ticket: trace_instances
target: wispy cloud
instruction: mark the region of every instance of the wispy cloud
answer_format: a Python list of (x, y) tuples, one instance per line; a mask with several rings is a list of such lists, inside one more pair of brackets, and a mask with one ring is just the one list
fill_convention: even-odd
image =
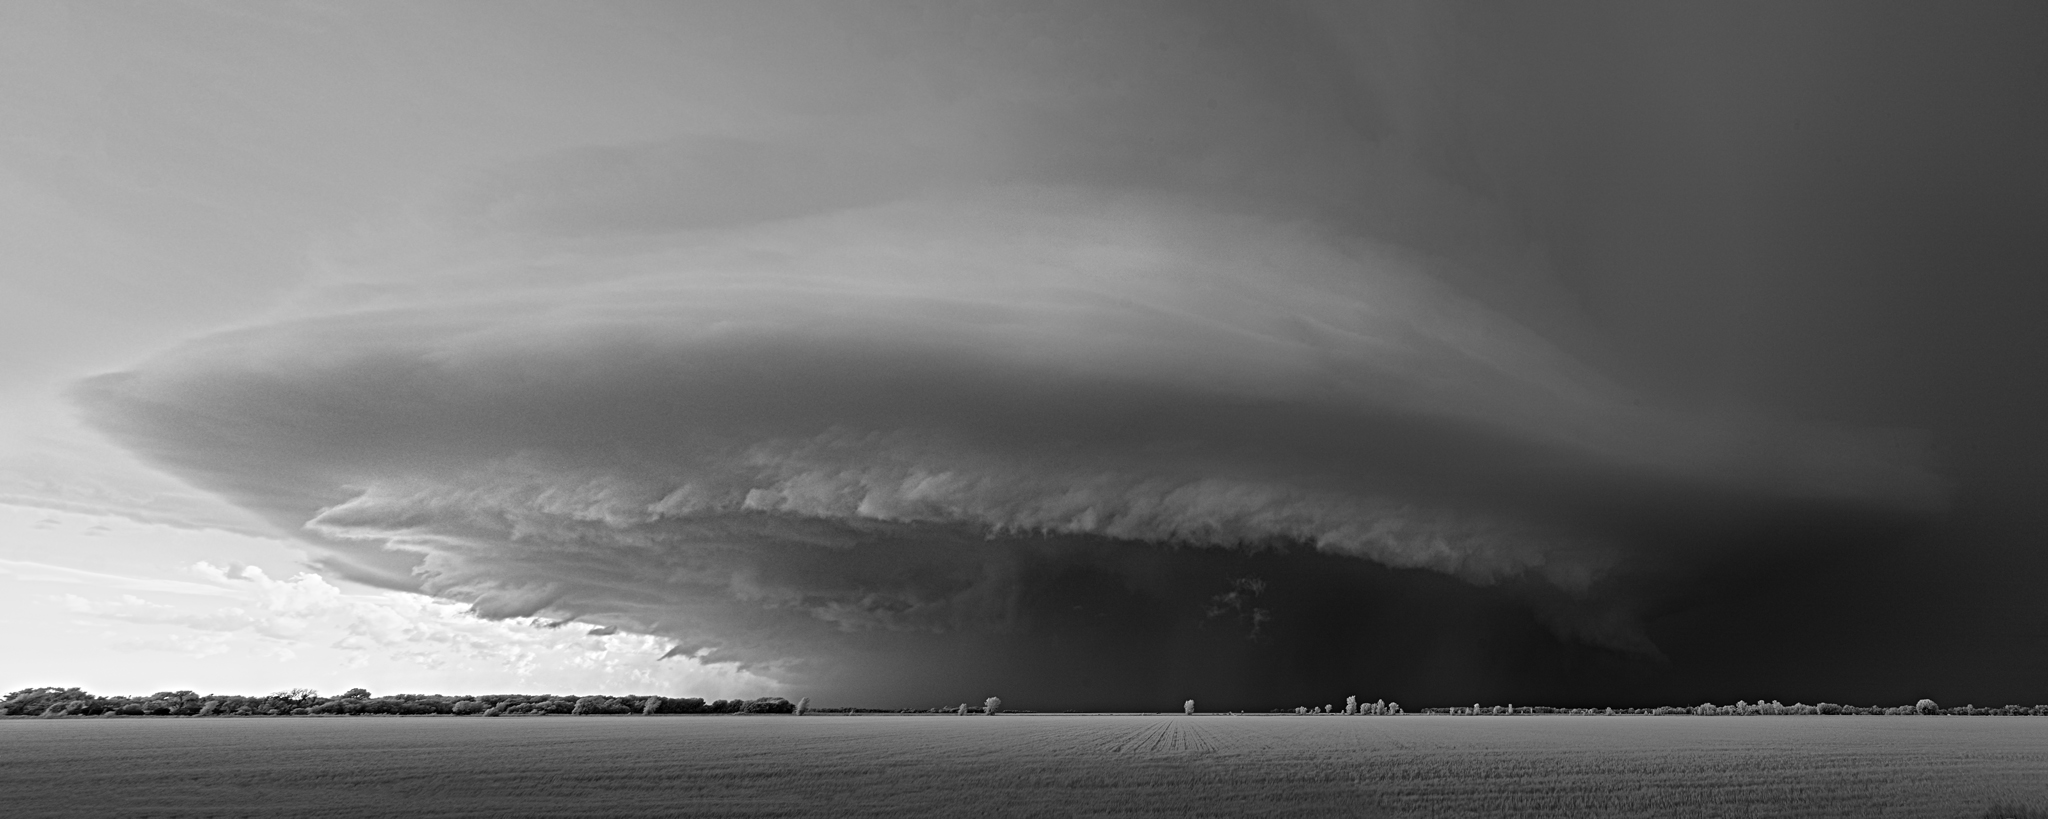
[(0, 573), (18, 581), (89, 586), (96, 589), (220, 597), (233, 596), (231, 591), (205, 583), (155, 577), (141, 577), (107, 573), (29, 561), (0, 559)]

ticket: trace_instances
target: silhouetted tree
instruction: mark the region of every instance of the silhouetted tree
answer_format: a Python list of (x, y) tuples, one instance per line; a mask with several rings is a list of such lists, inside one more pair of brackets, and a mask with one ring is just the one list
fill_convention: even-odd
[(267, 699), (271, 701), (271, 708), (289, 709), (308, 706), (317, 703), (319, 696), (316, 690), (308, 688), (295, 688), (269, 695)]

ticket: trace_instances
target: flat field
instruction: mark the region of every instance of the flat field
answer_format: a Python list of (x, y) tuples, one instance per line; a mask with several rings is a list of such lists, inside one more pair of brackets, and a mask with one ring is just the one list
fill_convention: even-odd
[(1571, 717), (1113, 715), (890, 716), (450, 717), (0, 719), (0, 816), (433, 816), (1254, 815), (1658, 817), (1984, 817), (1996, 804), (2048, 809), (2048, 718), (1946, 717)]

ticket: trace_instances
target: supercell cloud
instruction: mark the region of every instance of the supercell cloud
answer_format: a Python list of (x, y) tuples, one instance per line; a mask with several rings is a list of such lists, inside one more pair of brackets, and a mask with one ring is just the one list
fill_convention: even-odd
[[(1542, 259), (1484, 200), (1437, 176), (1404, 140), (1400, 82), (1360, 73), (1342, 43), (1317, 42), (1300, 23), (1197, 15), (1074, 21), (1051, 13), (1012, 25), (1086, 37), (1043, 41), (922, 16), (904, 29), (965, 53), (876, 55), (866, 71), (931, 88), (886, 93), (876, 116), (793, 102), (783, 125), (561, 152), (444, 181), (321, 262), (319, 280), (286, 315), (190, 342), (75, 391), (91, 420), (122, 443), (323, 547), (329, 572), (467, 602), (487, 617), (545, 616), (664, 636), (684, 653), (836, 694), (939, 702), (1127, 651), (1176, 670), (1051, 686), (1071, 704), (1148, 695), (1159, 679), (1200, 680), (1203, 646), (1287, 640), (1289, 594), (1343, 602), (1422, 571), (1415, 599), (1499, 594), (1563, 642), (1639, 660), (1658, 656), (1615, 589), (1627, 577), (1767, 518), (1829, 521), (1939, 510), (1947, 494), (1918, 437), (1648, 401), (1607, 367), (1610, 343), (1580, 318)], [(1375, 573), (1354, 588), (1286, 579), (1305, 561)], [(1438, 616), (1424, 604), (1388, 622)]]

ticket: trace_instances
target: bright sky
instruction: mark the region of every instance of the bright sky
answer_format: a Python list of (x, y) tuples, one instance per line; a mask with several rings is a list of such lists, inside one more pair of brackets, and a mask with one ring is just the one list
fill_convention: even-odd
[(7, 556), (0, 559), (0, 617), (12, 625), (11, 649), (27, 662), (9, 662), (2, 684), (10, 690), (34, 684), (76, 686), (101, 692), (185, 690), (259, 693), (305, 686), (330, 693), (359, 686), (382, 692), (654, 692), (734, 698), (774, 689), (774, 684), (724, 666), (705, 667), (685, 657), (655, 662), (670, 645), (652, 636), (592, 633), (588, 623), (557, 626), (527, 617), (493, 622), (476, 617), (463, 604), (334, 581), (296, 568), (305, 555), (289, 542), (222, 531), (142, 523), (120, 517), (0, 504), (0, 525), (7, 534)]
[(112, 693), (180, 688), (254, 693), (292, 686), (425, 691), (635, 691), (711, 697), (773, 690), (769, 683), (679, 658), (656, 662), (669, 645), (634, 635), (595, 638), (470, 617), (458, 605), (303, 575), (304, 551), (250, 515), (150, 468), (81, 426), (61, 394), (78, 377), (126, 367), (185, 338), (262, 318), (291, 300), (327, 253), (440, 179), (489, 163), (575, 145), (628, 141), (718, 125), (729, 117), (714, 95), (679, 95), (666, 56), (689, 48), (601, 48), (648, 38), (600, 9), (537, 6), (509, 16), (493, 3), (426, 6), (172, 3), (11, 3), (0, 9), (0, 106), (9, 121), (0, 151), (0, 449), (0, 616), (19, 648), (0, 664), (0, 688), (74, 684)]

